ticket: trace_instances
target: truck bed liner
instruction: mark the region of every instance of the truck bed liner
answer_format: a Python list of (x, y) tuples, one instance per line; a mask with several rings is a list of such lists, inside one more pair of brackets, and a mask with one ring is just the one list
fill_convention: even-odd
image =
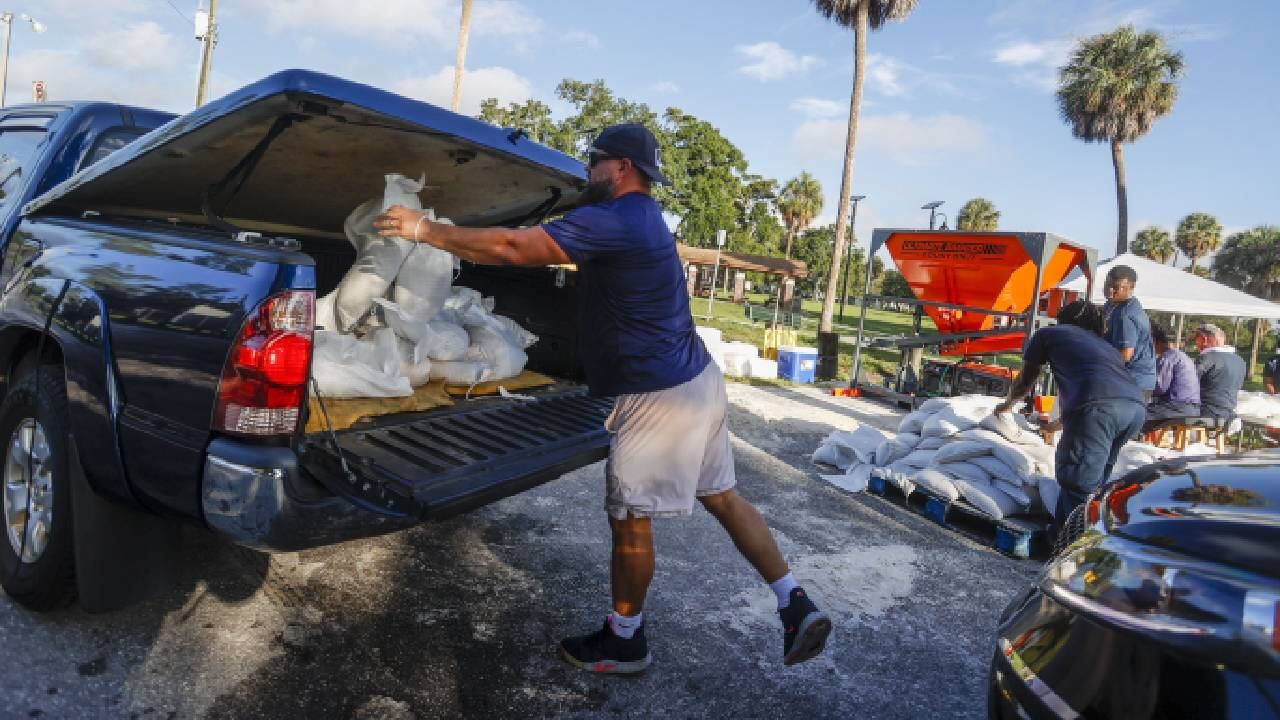
[[(609, 435), (602, 425), (612, 406), (612, 399), (589, 397), (581, 387), (537, 395), (535, 400), (482, 399), (405, 420), (385, 419), (374, 426), (309, 437), (302, 466), (332, 490), (374, 510), (395, 515), (415, 515), (424, 519), (439, 519), (460, 513), (533, 487), (608, 456)], [(340, 454), (346, 461), (350, 474), (343, 472)]]

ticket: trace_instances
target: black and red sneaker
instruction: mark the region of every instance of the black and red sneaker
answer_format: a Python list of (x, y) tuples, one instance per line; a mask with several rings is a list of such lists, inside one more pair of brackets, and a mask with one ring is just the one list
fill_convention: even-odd
[(790, 601), (789, 606), (778, 611), (784, 627), (784, 664), (790, 666), (810, 659), (821, 653), (832, 630), (832, 622), (826, 614), (817, 609), (802, 587), (794, 587), (790, 593)]
[(643, 623), (635, 632), (632, 638), (623, 638), (615, 635), (607, 616), (603, 628), (595, 633), (562, 640), (560, 644), (560, 656), (578, 668), (591, 672), (614, 674), (633, 674), (642, 672), (649, 666), (652, 660), (647, 648)]

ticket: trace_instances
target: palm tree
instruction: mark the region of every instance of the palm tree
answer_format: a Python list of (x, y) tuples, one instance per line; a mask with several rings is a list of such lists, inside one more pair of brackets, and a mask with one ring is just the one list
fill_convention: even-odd
[(1122, 144), (1134, 142), (1148, 132), (1156, 119), (1170, 112), (1177, 95), (1177, 80), (1181, 77), (1184, 65), (1181, 53), (1169, 50), (1162, 36), (1154, 32), (1138, 33), (1133, 26), (1127, 25), (1110, 32), (1082, 40), (1073, 52), (1067, 64), (1060, 69), (1057, 97), (1062, 118), (1070, 125), (1074, 136), (1087, 142), (1110, 142), (1115, 175), (1118, 210), (1117, 255), (1126, 252), (1128, 237), (1128, 207)]
[(1224, 242), (1214, 261), (1215, 279), (1266, 299), (1280, 300), (1280, 227), (1263, 225), (1231, 235)]
[(846, 142), (844, 165), (839, 201), (835, 235), (836, 239), (819, 328), (820, 333), (831, 334), (839, 275), (849, 231), (850, 202), (854, 170), (857, 132), (866, 66), (866, 38), (868, 29), (879, 30), (888, 20), (904, 20), (915, 8), (919, 0), (813, 0), (816, 9), (823, 16), (853, 30), (855, 63)]
[(1188, 215), (1182, 219), (1177, 228), (1175, 241), (1178, 248), (1191, 259), (1190, 270), (1194, 273), (1199, 259), (1217, 250), (1221, 242), (1222, 226), (1214, 217), (1206, 213), (1199, 212)]
[(960, 210), (957, 217), (957, 230), (976, 231), (993, 231), (997, 229), (999, 220), (1001, 214), (990, 200), (979, 197), (967, 201)]
[(1161, 264), (1168, 264), (1175, 257), (1177, 250), (1168, 231), (1156, 226), (1149, 226), (1138, 232), (1130, 248), (1134, 254), (1150, 259)]
[(460, 110), (461, 90), (472, 14), (473, 0), (463, 0), (459, 36), (457, 45), (454, 72), (454, 78), (451, 101), (451, 111), (456, 112)]
[(799, 175), (786, 183), (779, 196), (777, 206), (783, 218), (786, 234), (785, 258), (790, 259), (794, 239), (808, 227), (821, 211), (823, 206), (823, 197), (821, 183), (807, 171), (802, 171)]

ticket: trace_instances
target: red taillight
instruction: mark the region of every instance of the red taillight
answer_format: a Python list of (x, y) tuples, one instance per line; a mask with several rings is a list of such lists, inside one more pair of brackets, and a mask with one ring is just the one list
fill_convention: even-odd
[(289, 434), (296, 431), (309, 375), (314, 319), (314, 291), (287, 291), (265, 301), (246, 320), (223, 370), (212, 426), (219, 431), (251, 435)]

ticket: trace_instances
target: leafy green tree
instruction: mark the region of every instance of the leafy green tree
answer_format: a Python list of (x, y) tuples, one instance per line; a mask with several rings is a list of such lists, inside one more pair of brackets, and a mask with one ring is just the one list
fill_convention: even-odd
[(1156, 226), (1149, 226), (1138, 232), (1130, 248), (1134, 254), (1150, 259), (1161, 264), (1167, 264), (1173, 260), (1176, 254), (1176, 249), (1168, 231)]
[(822, 210), (824, 200), (820, 182), (807, 171), (802, 171), (799, 175), (785, 184), (778, 199), (777, 206), (782, 217), (786, 233), (786, 245), (784, 257), (790, 258), (793, 242), (796, 236), (807, 228)]
[(1190, 268), (1193, 273), (1200, 258), (1210, 254), (1220, 246), (1222, 226), (1214, 217), (1206, 213), (1199, 212), (1188, 215), (1181, 220), (1176, 231), (1175, 240), (1177, 247), (1192, 260)]
[(1148, 132), (1156, 119), (1170, 112), (1177, 96), (1177, 82), (1182, 75), (1184, 64), (1182, 54), (1168, 49), (1163, 37), (1155, 32), (1138, 32), (1129, 24), (1111, 32), (1084, 39), (1076, 47), (1066, 65), (1060, 69), (1057, 99), (1062, 117), (1071, 127), (1074, 136), (1087, 142), (1106, 142), (1110, 144), (1115, 175), (1118, 211), (1117, 255), (1127, 251), (1128, 233), (1127, 189), (1122, 144), (1134, 142)]
[(887, 270), (882, 278), (880, 294), (884, 296), (912, 299), (914, 295), (909, 285), (901, 273), (895, 270)]
[[(844, 163), (835, 234), (841, 241), (836, 243), (832, 260), (834, 266), (840, 266), (845, 250), (844, 240), (848, 235), (850, 209), (855, 162), (857, 134), (866, 68), (866, 40), (868, 29), (877, 30), (890, 20), (903, 20), (915, 9), (918, 0), (813, 0), (814, 6), (820, 14), (844, 27), (852, 29), (854, 34), (854, 73), (847, 132)], [(830, 333), (833, 325), (834, 301), (837, 291), (838, 273), (830, 272), (819, 327), (820, 332)]]
[(1265, 299), (1280, 300), (1280, 226), (1263, 225), (1228, 236), (1214, 260), (1215, 279)]
[(957, 217), (957, 230), (970, 231), (993, 231), (997, 229), (1000, 217), (1000, 213), (989, 199), (979, 197), (967, 201), (961, 208)]
[(807, 228), (796, 237), (793, 248), (793, 259), (805, 262), (809, 273), (808, 277), (798, 283), (808, 295), (815, 296), (818, 284), (825, 281), (830, 270), (832, 253), (834, 248), (834, 225)]
[(1203, 266), (1199, 266), (1197, 267), (1189, 267), (1188, 271), (1197, 276), (1208, 279), (1212, 277), (1213, 273), (1211, 268)]

